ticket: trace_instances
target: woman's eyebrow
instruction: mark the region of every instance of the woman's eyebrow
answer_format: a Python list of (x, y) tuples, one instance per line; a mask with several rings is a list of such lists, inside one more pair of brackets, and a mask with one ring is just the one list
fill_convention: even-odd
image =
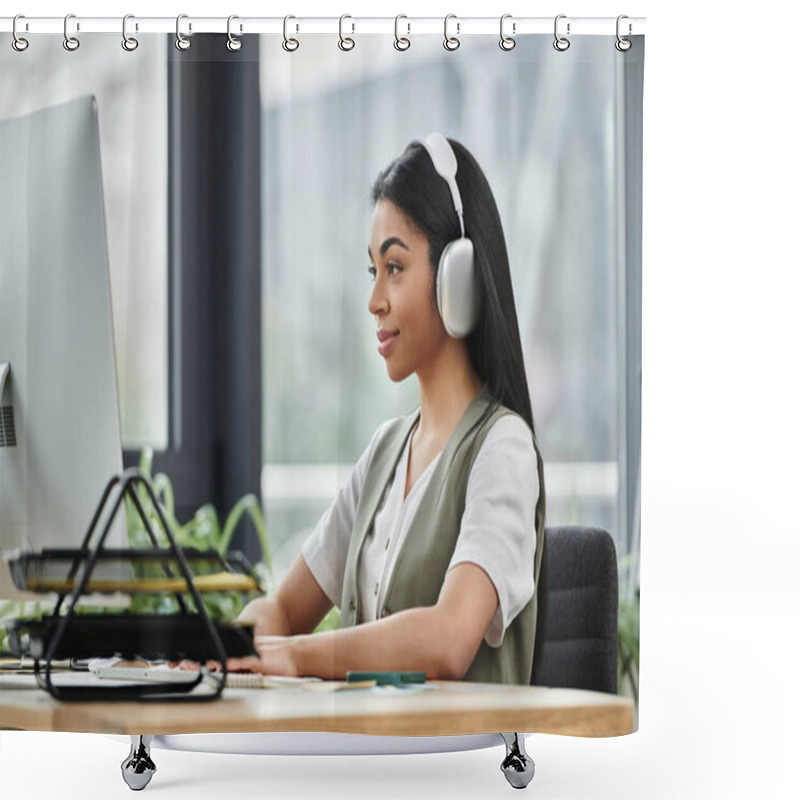
[[(386, 239), (380, 246), (380, 255), (383, 256), (390, 247), (395, 244), (409, 251), (409, 248), (399, 237), (393, 236)], [(368, 254), (371, 260), (372, 258), (371, 249), (368, 244)]]

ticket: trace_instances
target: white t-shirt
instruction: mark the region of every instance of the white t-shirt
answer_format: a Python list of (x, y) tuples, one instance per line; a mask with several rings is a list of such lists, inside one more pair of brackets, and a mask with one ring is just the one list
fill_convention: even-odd
[[(499, 648), (507, 627), (533, 596), (534, 586), (533, 568), (536, 545), (535, 512), (539, 490), (536, 455), (529, 428), (519, 416), (509, 414), (498, 419), (489, 431), (475, 460), (470, 474), (459, 536), (448, 569), (466, 561), (480, 566), (491, 579), (498, 594), (499, 605), (485, 636), (488, 645)], [(365, 539), (359, 563), (358, 598), (362, 621), (378, 620), (391, 574), (411, 522), (441, 454), (431, 462), (404, 499), (410, 443), (409, 435), (394, 476), (378, 506), (372, 530)], [(373, 448), (386, 423), (378, 429), (344, 485), (302, 548), (302, 554), (315, 579), (332, 602), (340, 608), (345, 567), (353, 521)]]

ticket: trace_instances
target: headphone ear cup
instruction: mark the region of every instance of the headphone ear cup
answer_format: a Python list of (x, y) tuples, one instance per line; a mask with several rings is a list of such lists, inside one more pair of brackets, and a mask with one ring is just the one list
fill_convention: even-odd
[(436, 285), (436, 297), (438, 310), (448, 334), (455, 338), (463, 338), (473, 331), (477, 323), (480, 311), (480, 300), (474, 266), (474, 249), (471, 240), (463, 237), (452, 241), (445, 246), (440, 259)]

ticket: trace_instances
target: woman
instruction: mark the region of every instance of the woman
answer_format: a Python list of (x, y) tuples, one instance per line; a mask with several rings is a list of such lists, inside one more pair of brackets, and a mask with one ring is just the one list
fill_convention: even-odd
[[(429, 678), (529, 683), (536, 621), (535, 579), (539, 578), (544, 520), (542, 464), (536, 445), (503, 231), (489, 184), (473, 156), (460, 144), (435, 134), (415, 141), (377, 178), (372, 193), (374, 211), (368, 250), (374, 284), (367, 308), (376, 321), (378, 351), (395, 383), (415, 374), (419, 383), (419, 410), (413, 415), (383, 424), (273, 596), (250, 602), (239, 619), (254, 623), (259, 658), (230, 659), (229, 669), (343, 679), (348, 670), (424, 670)], [(472, 299), (462, 297), (469, 276), (454, 275), (455, 286), (442, 286), (437, 306), (437, 279), (463, 267), (463, 233), (471, 239), (474, 252)], [(334, 603), (341, 608), (341, 630), (311, 634)], [(455, 240), (456, 263), (439, 264), (444, 249)]]

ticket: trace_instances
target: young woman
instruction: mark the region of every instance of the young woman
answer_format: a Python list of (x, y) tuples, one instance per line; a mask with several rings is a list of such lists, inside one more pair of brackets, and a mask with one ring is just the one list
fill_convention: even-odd
[[(544, 529), (544, 490), (541, 458), (536, 443), (503, 231), (491, 188), (473, 156), (459, 143), (435, 134), (414, 142), (378, 176), (372, 191), (374, 211), (368, 249), (373, 287), (367, 308), (376, 321), (377, 349), (393, 382), (417, 375), (420, 407), (414, 414), (383, 424), (273, 596), (250, 602), (239, 618), (254, 623), (259, 658), (230, 659), (229, 669), (344, 679), (348, 670), (425, 670), (427, 677), (529, 684), (536, 623), (536, 596)], [(334, 603), (341, 608), (341, 630), (311, 633)], [(472, 241), (471, 261), (464, 237)]]

